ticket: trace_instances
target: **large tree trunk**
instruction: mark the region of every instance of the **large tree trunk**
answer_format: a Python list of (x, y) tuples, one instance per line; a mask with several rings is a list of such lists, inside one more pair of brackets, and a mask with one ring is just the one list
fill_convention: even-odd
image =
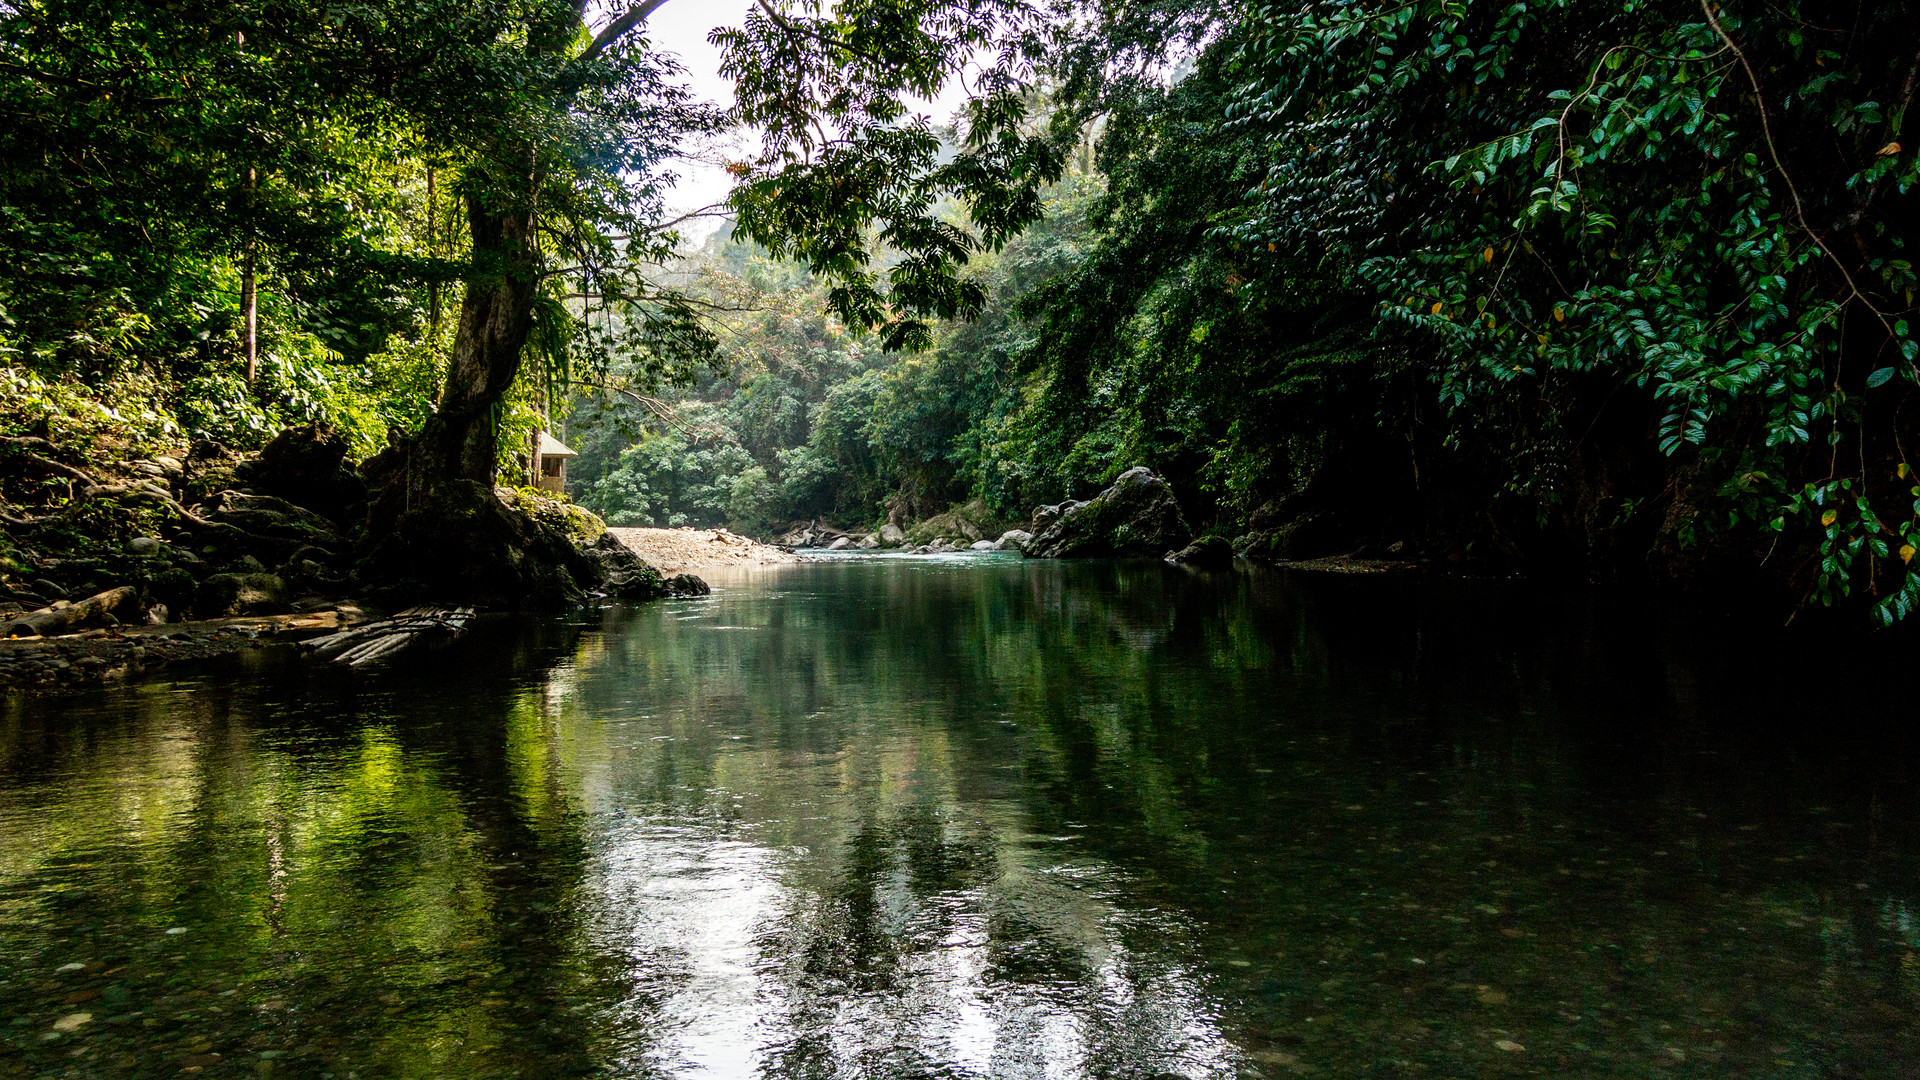
[(520, 194), (505, 209), (489, 204), (493, 191), (468, 194), (467, 204), (472, 243), (473, 271), (467, 282), (445, 385), (434, 419), (424, 434), (414, 475), (428, 487), (442, 480), (463, 479), (491, 486), (496, 469), (498, 408), (516, 378), (532, 321), (533, 303), (539, 275), (530, 192), (532, 176), (513, 176)]
[(471, 261), (446, 380), (438, 408), (424, 430), (367, 463), (368, 481), (377, 488), (361, 543), (360, 576), (395, 602), (448, 600), (492, 606), (553, 605), (579, 596), (580, 587), (598, 585), (605, 572), (563, 532), (503, 503), (495, 494), (499, 410), (516, 377), (531, 325), (540, 269), (534, 231), (536, 178), (529, 153), (490, 175), (472, 177), (465, 204), (472, 238)]
[[(556, 603), (579, 597), (581, 587), (597, 587), (608, 576), (600, 561), (579, 548), (566, 533), (502, 502), (495, 493), (500, 407), (516, 379), (530, 329), (542, 268), (535, 233), (539, 168), (533, 146), (524, 144), (497, 155), (487, 173), (468, 176), (465, 199), (472, 244), (470, 263), (444, 390), (434, 416), (417, 436), (399, 442), (366, 464), (369, 481), (377, 490), (361, 540), (361, 578), (396, 599), (450, 599), (493, 606)], [(528, 25), (528, 52), (549, 57), (567, 55), (577, 36), (585, 0)], [(590, 60), (665, 0), (642, 0), (600, 34), (579, 59)]]

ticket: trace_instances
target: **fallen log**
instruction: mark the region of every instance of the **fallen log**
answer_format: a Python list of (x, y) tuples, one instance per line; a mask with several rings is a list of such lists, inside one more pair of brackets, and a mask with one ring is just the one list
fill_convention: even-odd
[(376, 620), (348, 630), (303, 642), (302, 647), (312, 651), (319, 658), (356, 667), (390, 656), (425, 640), (448, 640), (463, 633), (475, 610), (470, 607), (451, 608), (423, 606), (406, 609), (390, 619)]
[(62, 604), (28, 613), (6, 623), (0, 635), (8, 638), (57, 635), (74, 632), (90, 626), (139, 621), (142, 614), (135, 588), (123, 586), (72, 604)]

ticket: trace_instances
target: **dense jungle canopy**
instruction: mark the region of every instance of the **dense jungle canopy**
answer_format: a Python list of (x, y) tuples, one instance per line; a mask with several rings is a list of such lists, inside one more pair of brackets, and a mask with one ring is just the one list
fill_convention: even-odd
[[(0, 479), (12, 544), (45, 543), (51, 514), (74, 544), (114, 533), (47, 454), (246, 452), (286, 425), (325, 421), (374, 462), (366, 545), (406, 532), (417, 503), (519, 477), (529, 432), (561, 424), (579, 449), (574, 498), (618, 524), (724, 524), (761, 532), (793, 520), (906, 521), (974, 500), (1009, 522), (1144, 463), (1171, 479), (1191, 521), (1258, 558), (1395, 550), (1458, 565), (1747, 590), (1789, 607), (1836, 603), (1894, 623), (1919, 604), (1920, 489), (1909, 466), (1920, 349), (1913, 333), (1916, 152), (1902, 126), (1920, 80), (1920, 8), (1895, 0), (1699, 4), (1675, 0), (1322, 0), (1296, 5), (952, 0), (762, 3), (716, 34), (737, 99), (725, 110), (693, 99), (645, 21), (660, 0), (611, 11), (555, 0), (109, 3), (26, 0), (0, 5)], [(727, 129), (749, 132), (724, 230), (696, 248), (664, 207), (676, 153)], [(918, 105), (958, 78), (971, 96), (952, 118)]]

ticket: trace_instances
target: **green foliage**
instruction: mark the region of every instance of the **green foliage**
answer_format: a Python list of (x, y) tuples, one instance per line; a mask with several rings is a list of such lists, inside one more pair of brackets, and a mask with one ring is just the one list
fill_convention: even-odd
[[(677, 236), (660, 224), (659, 164), (689, 132), (711, 130), (715, 116), (674, 83), (678, 69), (633, 32), (587, 47), (580, 8), (560, 0), (474, 5), (445, 0), (289, 5), (276, 0), (132, 7), (87, 0), (36, 0), (0, 11), (0, 345), (10, 367), (85, 388), (84, 397), (111, 408), (127, 373), (141, 372), (181, 428), (178, 434), (246, 449), (287, 424), (325, 418), (365, 455), (385, 444), (390, 430), (418, 431), (440, 397), (462, 285), (491, 283), (503, 268), (468, 246), (467, 218), (510, 203), (514, 169), (537, 171), (544, 252), (529, 358), (533, 374), (500, 419), (526, 418), (573, 380), (604, 372), (616, 351), (637, 380), (684, 379), (715, 346), (698, 312), (640, 275), (672, 252)], [(246, 378), (244, 280), (257, 281), (259, 372)]]
[[(1265, 141), (1265, 166), (1241, 214), (1216, 229), (1241, 252), (1312, 251), (1375, 305), (1382, 339), (1401, 343), (1456, 419), (1458, 440), (1548, 437), (1544, 452), (1511, 455), (1549, 464), (1569, 453), (1564, 389), (1594, 375), (1646, 391), (1658, 404), (1657, 447), (1742, 483), (1710, 516), (1714, 529), (1802, 532), (1818, 515), (1825, 533), (1812, 595), (1830, 602), (1886, 568), (1895, 536), (1912, 530), (1881, 521), (1873, 506), (1905, 501), (1904, 483), (1892, 482), (1903, 430), (1894, 407), (1918, 375), (1908, 321), (1915, 281), (1907, 250), (1917, 156), (1901, 146), (1901, 119), (1914, 82), (1904, 6), (1869, 2), (1836, 24), (1830, 10), (1791, 3), (1714, 16), (1690, 4), (1430, 2), (1380, 9), (1339, 1), (1258, 9), (1234, 58), (1243, 83), (1225, 114), (1234, 126)], [(1900, 581), (1877, 608), (1887, 622), (1907, 614), (1917, 587), (1897, 564)], [(1549, 465), (1516, 480), (1544, 498), (1562, 481)], [(1531, 418), (1520, 432), (1508, 418), (1518, 411)]]
[(1085, 231), (1084, 208), (1099, 185), (1076, 175), (1048, 194), (1049, 217), (996, 254), (974, 261), (971, 271), (988, 300), (978, 320), (940, 325), (934, 348), (915, 356), (889, 356), (821, 314), (828, 286), (747, 244), (718, 240), (698, 261), (707, 301), (747, 308), (726, 318), (728, 378), (708, 378), (668, 398), (677, 425), (642, 436), (638, 432), (650, 413), (618, 397), (577, 402), (570, 431), (581, 456), (570, 470), (584, 501), (615, 524), (724, 525), (759, 533), (778, 523), (820, 517), (854, 525), (882, 520), (893, 508), (919, 518), (982, 495), (1004, 516), (1024, 518), (1036, 499), (1062, 489), (1055, 472), (1031, 467), (1009, 434), (1028, 394), (1012, 360), (1030, 336), (1011, 308), (1021, 289), (1070, 265)]
[[(1144, 463), (1170, 477), (1194, 521), (1226, 534), (1289, 507), (1336, 511), (1348, 537), (1424, 534), (1433, 545), (1523, 558), (1561, 538), (1631, 533), (1643, 560), (1655, 549), (1758, 561), (1824, 604), (1868, 597), (1885, 623), (1920, 605), (1920, 495), (1908, 464), (1920, 346), (1913, 333), (1916, 153), (1902, 127), (1918, 81), (1905, 6), (1861, 0), (1841, 20), (1802, 0), (1731, 12), (1677, 0), (1429, 0), (1238, 6), (1191, 0), (1074, 9), (1006, 0), (763, 4), (716, 38), (738, 90), (729, 118), (694, 104), (628, 18), (596, 39), (578, 7), (556, 0), (117, 6), (94, 0), (33, 0), (0, 14), (0, 333), (11, 431), (164, 449), (198, 438), (245, 447), (289, 421), (326, 418), (366, 454), (438, 413), (486, 417), (504, 474), (552, 413), (569, 412), (581, 500), (618, 523), (721, 524), (758, 531), (801, 518), (925, 517), (971, 500), (1010, 519)], [(728, 118), (763, 136), (732, 198), (740, 238), (684, 260), (661, 213), (663, 163)], [(456, 283), (532, 328), (491, 354), (454, 332)], [(964, 68), (974, 96), (946, 130), (914, 110)], [(244, 376), (241, 294), (250, 275), (259, 287), (259, 372)]]
[[(738, 169), (743, 179), (732, 198), (740, 230), (781, 257), (793, 256), (829, 283), (828, 304), (847, 325), (879, 329), (886, 348), (921, 351), (935, 342), (926, 319), (972, 319), (989, 300), (984, 286), (964, 271), (977, 255), (997, 250), (1042, 216), (1042, 190), (1061, 175), (1076, 127), (1068, 115), (1037, 127), (1022, 71), (1044, 52), (1044, 28), (1033, 9), (1015, 0), (856, 0), (833, 4), (802, 0), (797, 4), (750, 9), (742, 28), (717, 31), (713, 38), (725, 51), (723, 73), (736, 80), (734, 119), (764, 133), (762, 151)], [(951, 142), (944, 142), (928, 117), (914, 114), (911, 102), (931, 97), (982, 52), (998, 59), (968, 74), (972, 91)], [(896, 254), (883, 286), (874, 265), (887, 249)]]

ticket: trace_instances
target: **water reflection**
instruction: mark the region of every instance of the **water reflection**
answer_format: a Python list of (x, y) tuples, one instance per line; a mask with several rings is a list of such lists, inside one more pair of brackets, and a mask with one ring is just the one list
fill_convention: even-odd
[(1711, 648), (1712, 623), (1614, 624), (1579, 605), (1475, 585), (1191, 575), (1160, 567), (959, 558), (804, 565), (727, 582), (713, 597), (605, 612), (573, 624), (498, 620), (453, 653), (373, 675), (316, 670), (269, 650), (188, 679), (56, 703), (11, 700), (0, 714), (0, 1017), (0, 1065), (19, 1075), (567, 1076), (1159, 1078), (1293, 1075), (1894, 1076), (1914, 1073), (1920, 1003), (1912, 739), (1896, 725), (1902, 687), (1854, 655), (1849, 700), (1881, 709), (1840, 728), (1824, 693), (1828, 658)]

